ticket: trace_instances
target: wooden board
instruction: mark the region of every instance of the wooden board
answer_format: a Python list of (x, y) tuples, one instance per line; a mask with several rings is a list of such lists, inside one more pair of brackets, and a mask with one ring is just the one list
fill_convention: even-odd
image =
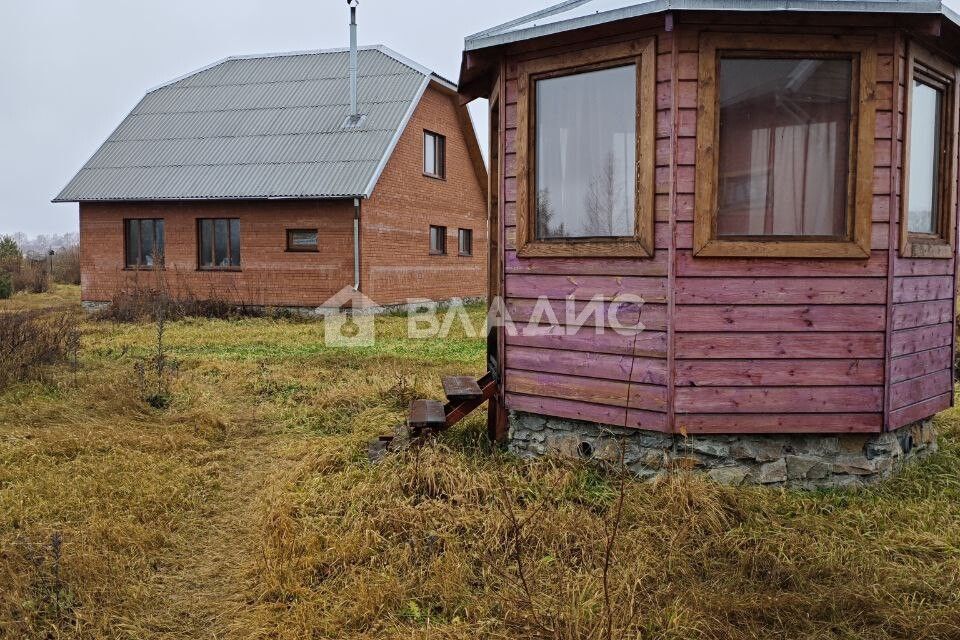
[(451, 376), (442, 378), (442, 383), (445, 395), (450, 402), (460, 402), (483, 399), (483, 392), (474, 378), (469, 376)]
[(848, 331), (878, 332), (884, 330), (886, 321), (886, 307), (882, 305), (790, 305), (781, 306), (681, 305), (676, 308), (675, 331), (682, 332), (842, 332)]
[(880, 359), (843, 359), (829, 360), (801, 359), (797, 360), (680, 360), (676, 366), (676, 385), (681, 386), (706, 387), (711, 386), (741, 386), (760, 387), (783, 386), (847, 386), (882, 385), (884, 380), (884, 361)]
[(883, 386), (869, 387), (760, 388), (738, 387), (677, 388), (675, 402), (677, 413), (834, 413), (849, 412), (878, 412), (882, 410)]
[(884, 353), (884, 333), (817, 333), (803, 334), (781, 333), (764, 334), (718, 333), (676, 334), (676, 354), (679, 359), (734, 359), (738, 358), (755, 359), (779, 358), (800, 359), (813, 358), (817, 359), (842, 358), (882, 358)]
[(408, 417), (408, 426), (413, 429), (441, 429), (445, 427), (446, 423), (446, 418), (443, 404), (434, 400), (419, 399), (411, 402)]

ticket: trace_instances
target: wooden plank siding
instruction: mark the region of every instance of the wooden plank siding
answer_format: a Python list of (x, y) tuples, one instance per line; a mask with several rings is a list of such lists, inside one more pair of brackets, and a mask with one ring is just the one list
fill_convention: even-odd
[(890, 284), (892, 299), (889, 309), (889, 366), (886, 391), (886, 429), (893, 430), (953, 406), (953, 357), (955, 346), (955, 259), (929, 259), (901, 258), (898, 240), (900, 236), (901, 176), (903, 169), (903, 146), (907, 93), (905, 84), (906, 72), (906, 44), (903, 38), (897, 38), (890, 63), (897, 82), (892, 92), (898, 108), (890, 110), (889, 125), (892, 143), (891, 211), (898, 215), (891, 215), (890, 253), (892, 257)]
[[(516, 253), (517, 81), (515, 60), (506, 60), (503, 202), (505, 250), (504, 280), (507, 309), (518, 331), (506, 337), (504, 384), (508, 409), (614, 425), (678, 433), (875, 433), (927, 417), (952, 405), (956, 268), (955, 260), (901, 259), (897, 250), (904, 102), (902, 67), (905, 63), (903, 44), (895, 31), (870, 29), (877, 38), (877, 100), (870, 255), (862, 259), (694, 257), (693, 228), (695, 219), (699, 36), (712, 26), (685, 19), (674, 31), (657, 33), (655, 255), (650, 258), (519, 258)], [(562, 322), (571, 297), (575, 314), (581, 314), (592, 295), (608, 298), (625, 293), (639, 295), (646, 301), (640, 310), (626, 308), (619, 314), (624, 324), (640, 320), (646, 330), (596, 333), (592, 318), (580, 329), (523, 324), (547, 322), (550, 310)], [(751, 21), (725, 15), (725, 29), (746, 29)], [(790, 32), (790, 16), (779, 16), (777, 31)], [(849, 27), (823, 26), (818, 32), (852, 33)], [(547, 296), (549, 303), (537, 305), (537, 296)], [(527, 48), (518, 56), (537, 56)]]
[[(668, 381), (667, 352), (669, 248), (671, 244), (672, 126), (662, 126), (662, 118), (669, 117), (673, 104), (671, 87), (673, 63), (669, 34), (658, 34), (656, 107), (657, 111), (655, 185), (655, 255), (648, 259), (618, 258), (518, 258), (516, 251), (517, 86), (516, 63), (507, 62), (504, 167), (505, 302), (508, 313), (517, 326), (517, 333), (506, 337), (504, 381), (508, 408), (550, 415), (660, 431), (667, 430)], [(593, 296), (609, 299), (621, 294), (638, 295), (645, 300), (638, 317), (636, 309), (622, 308), (618, 318), (625, 326), (641, 321), (646, 330), (597, 335), (593, 328), (598, 322), (590, 316), (582, 329), (571, 330), (566, 326), (568, 297), (574, 300), (573, 311), (579, 317)], [(551, 309), (560, 326), (547, 330), (526, 323), (553, 321), (545, 307)], [(550, 299), (549, 305), (537, 304), (540, 295)]]
[[(884, 350), (888, 295), (891, 146), (890, 140), (891, 82), (890, 65), (880, 62), (878, 74), (880, 100), (875, 136), (871, 256), (866, 260), (832, 259), (699, 258), (692, 253), (692, 210), (678, 227), (675, 296), (677, 308), (672, 320), (676, 333), (676, 421), (685, 433), (748, 432), (879, 431), (882, 424), (885, 372)], [(689, 67), (680, 73), (695, 77), (700, 56), (690, 51), (681, 62)], [(696, 146), (695, 129), (684, 132), (682, 146)], [(680, 105), (688, 120), (697, 117), (694, 109)], [(678, 184), (678, 191), (685, 197), (693, 197), (693, 190)]]

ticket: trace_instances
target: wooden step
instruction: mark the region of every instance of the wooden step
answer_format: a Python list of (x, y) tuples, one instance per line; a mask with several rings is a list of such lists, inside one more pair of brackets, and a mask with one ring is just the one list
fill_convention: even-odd
[(443, 429), (446, 425), (446, 416), (444, 406), (441, 402), (433, 400), (420, 399), (411, 402), (408, 420), (408, 425), (412, 430), (435, 429)]
[(448, 401), (456, 403), (483, 399), (483, 392), (475, 379), (468, 376), (451, 376), (442, 378), (443, 388)]

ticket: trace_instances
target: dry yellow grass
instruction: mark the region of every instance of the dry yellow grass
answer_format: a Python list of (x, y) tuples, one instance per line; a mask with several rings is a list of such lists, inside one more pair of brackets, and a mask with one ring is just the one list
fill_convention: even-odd
[[(66, 371), (0, 394), (0, 636), (12, 638), (605, 638), (607, 621), (602, 568), (622, 485), (615, 473), (560, 461), (523, 463), (485, 447), (481, 417), (475, 417), (431, 446), (371, 466), (364, 457), (365, 442), (402, 418), (405, 395), (438, 395), (440, 374), (477, 372), (483, 364), (483, 341), (460, 336), (444, 343), (411, 343), (402, 338), (403, 318), (379, 319), (383, 340), (377, 348), (356, 352), (326, 349), (317, 324), (274, 320), (184, 321), (168, 326), (169, 354), (180, 362), (168, 410), (154, 410), (140, 400), (133, 364), (153, 348), (152, 326), (85, 322), (80, 373)], [(622, 516), (608, 573), (614, 638), (960, 638), (960, 413), (941, 415), (942, 451), (888, 484), (855, 493), (799, 493), (723, 488), (681, 474), (650, 484), (624, 482)], [(52, 296), (17, 297), (3, 308), (76, 303), (76, 289), (58, 288)]]

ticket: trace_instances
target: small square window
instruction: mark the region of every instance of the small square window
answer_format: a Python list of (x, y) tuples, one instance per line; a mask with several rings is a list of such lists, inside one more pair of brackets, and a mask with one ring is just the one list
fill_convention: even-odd
[(151, 269), (162, 267), (164, 259), (165, 244), (164, 219), (130, 219), (124, 221), (125, 229), (125, 267), (129, 269)]
[(955, 202), (953, 179), (955, 172), (955, 127), (952, 115), (956, 107), (956, 93), (955, 69), (953, 65), (911, 43), (907, 71), (907, 111), (905, 122), (902, 196), (903, 200), (903, 212), (900, 224), (900, 249), (902, 257), (923, 258), (950, 258), (953, 254), (953, 229)]
[(446, 242), (447, 228), (443, 226), (430, 226), (430, 255), (447, 255)]
[(430, 177), (441, 179), (445, 179), (445, 137), (436, 133), (424, 131), (424, 174)]
[(465, 229), (461, 228), (458, 233), (459, 255), (462, 256), (472, 256), (472, 242), (473, 234), (472, 229)]
[(240, 223), (239, 219), (219, 218), (221, 219), (198, 219), (199, 239), (199, 268), (206, 270), (239, 270), (241, 266), (241, 256)]
[(297, 229), (295, 230), (287, 230), (287, 250), (291, 252), (318, 252), (318, 229)]

